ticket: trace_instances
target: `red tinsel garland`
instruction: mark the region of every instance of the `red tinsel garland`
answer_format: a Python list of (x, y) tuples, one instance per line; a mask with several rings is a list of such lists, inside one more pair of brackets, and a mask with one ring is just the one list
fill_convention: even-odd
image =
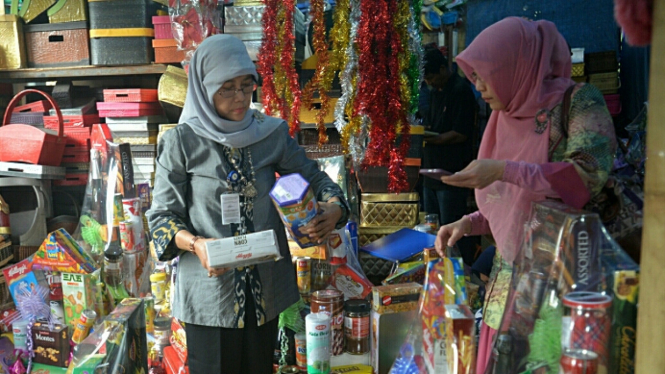
[(262, 79), (262, 100), (265, 111), (267, 115), (273, 115), (274, 112), (280, 112), (279, 108), (273, 107), (277, 101), (277, 95), (274, 83), (274, 79), (273, 68), (277, 60), (275, 55), (275, 51), (277, 43), (277, 25), (276, 25), (278, 5), (281, 0), (263, 0), (266, 7), (262, 16), (263, 38), (259, 53), (258, 68), (258, 72)]
[[(368, 166), (389, 166), (389, 190), (393, 192), (403, 191), (406, 187), (405, 183), (404, 158), (408, 146), (409, 130), (406, 114), (401, 102), (399, 85), (400, 75), (398, 54), (404, 53), (399, 36), (394, 27), (392, 16), (397, 10), (396, 0), (361, 0), (361, 17), (358, 34), (363, 36), (357, 39), (359, 47), (359, 73), (360, 79), (355, 105), (355, 113), (367, 115), (371, 122), (369, 133), (370, 140), (367, 149), (364, 164)], [(397, 126), (402, 128), (401, 146), (397, 147), (395, 143)]]
[(282, 41), (283, 45), (280, 61), (287, 78), (288, 87), (290, 92), (287, 92), (286, 95), (291, 95), (291, 98), (287, 100), (291, 106), (290, 114), (286, 112), (288, 108), (284, 108), (284, 114), (289, 117), (288, 119), (290, 134), (293, 137), (300, 129), (300, 123), (299, 119), (301, 104), (301, 93), (298, 74), (295, 68), (294, 60), (295, 48), (295, 36), (292, 30), (294, 29), (294, 22), (295, 0), (284, 0), (283, 5), (285, 9), (284, 36)]
[(324, 0), (312, 0), (310, 3), (310, 9), (314, 30), (312, 43), (314, 47), (317, 58), (317, 64), (315, 73), (313, 77), (307, 84), (303, 92), (304, 94), (303, 100), (307, 107), (311, 107), (314, 91), (318, 91), (321, 103), (321, 108), (317, 115), (317, 127), (319, 135), (318, 144), (320, 146), (328, 142), (328, 138), (324, 120), (329, 110), (328, 105), (329, 100), (328, 94), (323, 87), (322, 82), (324, 78), (325, 71), (329, 64), (328, 43), (326, 42), (324, 8), (325, 7)]

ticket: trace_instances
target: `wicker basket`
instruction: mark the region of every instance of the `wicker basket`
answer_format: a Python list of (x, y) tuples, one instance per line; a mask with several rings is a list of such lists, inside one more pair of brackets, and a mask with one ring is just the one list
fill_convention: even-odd
[(583, 63), (575, 63), (577, 64), (572, 64), (572, 71), (571, 73), (572, 77), (577, 77), (584, 76), (585, 74), (585, 64)]
[(13, 248), (13, 257), (15, 261), (15, 262), (19, 262), (27, 258), (33, 254), (36, 253), (39, 248), (38, 246), (24, 246), (14, 245)]

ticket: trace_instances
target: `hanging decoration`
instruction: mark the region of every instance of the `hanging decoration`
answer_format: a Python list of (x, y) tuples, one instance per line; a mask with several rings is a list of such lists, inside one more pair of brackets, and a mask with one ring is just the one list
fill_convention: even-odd
[[(422, 38), (420, 30), (420, 15), (422, 8), (422, 0), (413, 0), (412, 5), (409, 10), (410, 14), (410, 18), (408, 23), (409, 51), (411, 55), (408, 73), (407, 74), (410, 83), (411, 91), (411, 100), (409, 110), (411, 116), (414, 116), (418, 109), (420, 85), (424, 76), (424, 69), (423, 65), (424, 57), (424, 52), (422, 46)], [(410, 118), (410, 122), (414, 123), (415, 118)]]
[(262, 86), (263, 104), (266, 114), (277, 116), (285, 120), (289, 125), (291, 137), (299, 131), (299, 116), (301, 100), (301, 94), (294, 59), (295, 48), (294, 23), (295, 0), (263, 0), (265, 8), (262, 18), (263, 32), (262, 44), (259, 52), (258, 71), (262, 78)]
[[(356, 94), (358, 67), (358, 56), (356, 40), (360, 19), (360, 0), (350, 0), (349, 27), (349, 37), (344, 54), (343, 63), (343, 69), (340, 73), (340, 82), (342, 93), (336, 104), (335, 111), (335, 124), (341, 138), (341, 142), (345, 153), (351, 153), (354, 163), (361, 164), (364, 158), (364, 147), (352, 145), (357, 144), (356, 137), (361, 132), (362, 115), (354, 115), (354, 103)], [(349, 122), (345, 119), (349, 117)]]
[(316, 123), (319, 135), (318, 144), (320, 146), (328, 142), (328, 138), (325, 123), (325, 118), (329, 110), (328, 106), (329, 100), (328, 91), (330, 87), (332, 79), (330, 79), (330, 84), (327, 91), (325, 85), (328, 84), (326, 71), (329, 67), (329, 57), (328, 44), (326, 40), (324, 9), (324, 0), (312, 0), (310, 3), (310, 9), (314, 29), (312, 42), (317, 59), (317, 64), (315, 74), (305, 87), (303, 93), (303, 102), (306, 107), (311, 108), (315, 90), (319, 92), (321, 107), (316, 118)]
[(277, 60), (276, 56), (277, 40), (277, 13), (279, 0), (263, 0), (265, 7), (262, 17), (263, 36), (258, 58), (258, 72), (262, 79), (262, 100), (265, 111), (267, 115), (275, 115), (281, 112), (281, 108), (277, 108), (277, 95), (274, 83), (274, 77), (273, 68), (276, 64)]
[[(284, 108), (285, 115), (288, 115), (288, 119), (283, 117), (288, 122), (291, 136), (294, 137), (296, 133), (300, 130), (300, 123), (299, 119), (301, 104), (301, 93), (299, 79), (295, 66), (294, 58), (295, 54), (294, 16), (295, 10), (295, 0), (286, 0), (282, 2), (284, 12), (283, 35), (281, 42), (283, 46), (280, 56), (280, 64), (285, 75), (286, 81), (284, 85), (284, 95), (286, 98), (286, 108)], [(287, 108), (290, 108), (290, 113), (286, 113)]]
[[(393, 23), (393, 16), (397, 11), (397, 2), (388, 0), (363, 0), (361, 4), (361, 19), (358, 34), (364, 36), (358, 40), (359, 48), (359, 81), (355, 107), (356, 113), (364, 113), (370, 118), (369, 137), (364, 166), (389, 166), (389, 191), (400, 192), (406, 187), (403, 182), (406, 178), (404, 167), (404, 149), (408, 149), (408, 135), (409, 127), (400, 95), (400, 85), (393, 82), (400, 82), (399, 55), (405, 53), (399, 36)], [(402, 147), (397, 147), (395, 142), (398, 125), (403, 128)]]

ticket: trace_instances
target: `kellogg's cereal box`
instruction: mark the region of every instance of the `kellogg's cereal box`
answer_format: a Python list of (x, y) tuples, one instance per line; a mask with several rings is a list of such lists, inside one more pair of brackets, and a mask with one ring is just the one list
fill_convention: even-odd
[[(33, 271), (32, 266), (32, 257), (30, 257), (16, 264), (8, 266), (2, 269), (9, 290), (15, 304), (18, 305), (17, 296), (19, 290), (24, 290), (30, 293), (38, 285), (44, 288), (48, 292), (44, 296), (48, 298), (49, 285), (42, 271)], [(43, 300), (48, 303), (48, 300)]]
[(311, 247), (317, 245), (309, 239), (308, 235), (302, 231), (303, 227), (307, 225), (318, 213), (318, 203), (308, 182), (299, 174), (295, 173), (280, 177), (271, 191), (270, 195), (292, 239), (302, 248)]

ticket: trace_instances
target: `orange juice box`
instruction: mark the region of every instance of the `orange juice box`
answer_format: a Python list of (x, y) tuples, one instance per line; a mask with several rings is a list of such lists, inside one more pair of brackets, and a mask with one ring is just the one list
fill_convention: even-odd
[(319, 212), (318, 203), (308, 182), (298, 173), (281, 176), (269, 193), (292, 239), (302, 248), (316, 246), (317, 244), (311, 241), (306, 233), (303, 232), (303, 227), (307, 225)]

